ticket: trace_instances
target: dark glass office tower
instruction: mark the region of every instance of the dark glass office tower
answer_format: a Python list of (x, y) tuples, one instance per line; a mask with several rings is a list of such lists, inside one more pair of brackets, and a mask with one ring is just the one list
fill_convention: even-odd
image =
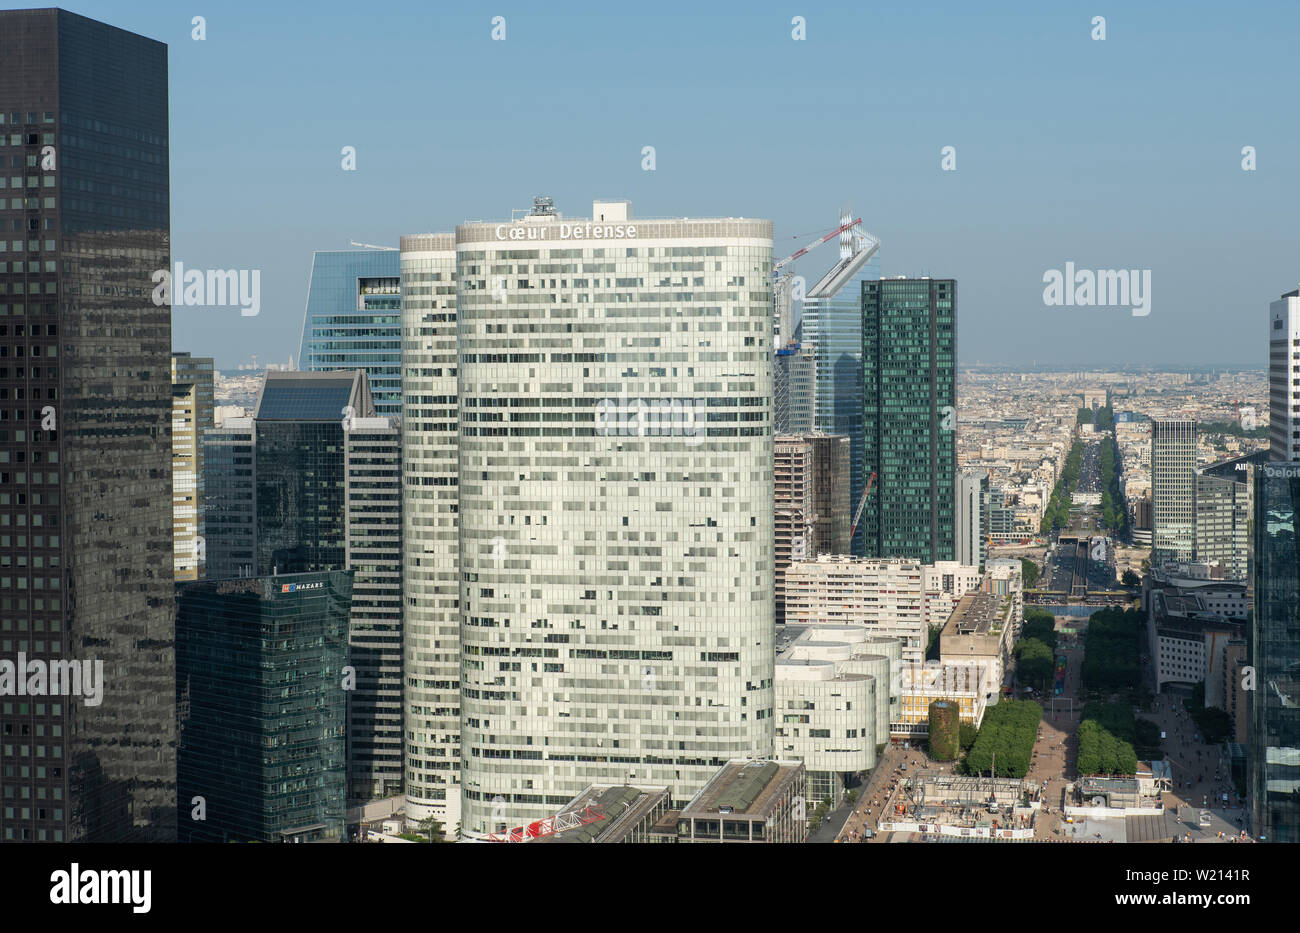
[(864, 481), (875, 470), (877, 477), (860, 523), (864, 557), (907, 557), (929, 563), (955, 559), (956, 280), (902, 277), (862, 282), (863, 334)]
[(161, 43), (64, 11), (51, 9), (0, 12), (0, 349), (0, 659), (101, 661), (105, 684), (100, 706), (69, 696), (0, 697), (0, 841), (166, 841), (175, 839), (174, 607), (172, 558), (170, 309), (152, 302), (153, 273), (170, 267), (167, 48)]
[(176, 701), (181, 712), (179, 766), (179, 839), (184, 842), (294, 842), (343, 841), (345, 812), (345, 712), (344, 667), (347, 663), (347, 628), (352, 586), (351, 571), (192, 582), (178, 587)]
[[(376, 416), (366, 373), (360, 369), (334, 372), (268, 372), (249, 433), (253, 447), (252, 544), (258, 574), (319, 572), (346, 569), (355, 571), (349, 627), (350, 661), (356, 672), (355, 688), (348, 693), (349, 796), (364, 800), (400, 793), (403, 785), (401, 530), (401, 420)], [(250, 544), (242, 525), (230, 524), (231, 540), (210, 542), (216, 553), (229, 554)], [(240, 476), (231, 476), (225, 490), (238, 494)], [(236, 433), (229, 449), (242, 446)]]
[(1300, 842), (1300, 549), (1300, 463), (1271, 463), (1256, 467), (1255, 503), (1255, 595), (1249, 649), (1255, 676), (1254, 689), (1250, 691), (1252, 724), (1248, 753), (1249, 793), (1253, 834), (1269, 842)]
[(345, 568), (346, 564), (345, 420), (375, 416), (365, 373), (354, 370), (334, 373), (268, 372), (255, 414), (256, 540), (257, 570), (258, 574), (305, 572)]

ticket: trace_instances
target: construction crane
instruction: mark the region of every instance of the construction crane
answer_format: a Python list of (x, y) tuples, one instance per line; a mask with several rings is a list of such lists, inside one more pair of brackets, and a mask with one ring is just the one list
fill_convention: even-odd
[(520, 843), (542, 838), (602, 820), (606, 818), (603, 806), (594, 804), (572, 812), (559, 814), (533, 822), (525, 826), (516, 827), (503, 833), (493, 833), (488, 836), (489, 841), (505, 843)]
[(862, 219), (858, 218), (842, 224), (816, 241), (798, 250), (794, 253), (774, 263), (773, 268), (774, 273), (780, 270), (786, 265), (801, 257), (817, 247), (844, 232), (862, 223)]
[(849, 537), (850, 541), (852, 541), (866, 505), (869, 494), (877, 477), (877, 473), (874, 470), (870, 475), (868, 483), (864, 491), (855, 513), (852, 524)]
[(863, 222), (861, 218), (850, 220), (846, 214), (841, 214), (841, 224), (814, 242), (805, 246), (788, 256), (773, 263), (772, 280), (775, 308), (775, 321), (777, 330), (784, 349), (789, 350), (795, 348), (792, 311), (794, 298), (792, 294), (793, 279), (782, 272), (786, 266), (837, 236), (844, 236), (853, 228)]

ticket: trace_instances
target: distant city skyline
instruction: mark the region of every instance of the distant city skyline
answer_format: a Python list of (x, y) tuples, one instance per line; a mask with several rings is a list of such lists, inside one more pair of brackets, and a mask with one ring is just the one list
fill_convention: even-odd
[[(1156, 3), (1110, 11), (1105, 41), (1091, 39), (1093, 8), (1023, 2), (855, 8), (812, 2), (797, 9), (765, 2), (727, 11), (668, 1), (651, 7), (433, 8), (409, 0), (368, 8), (323, 0), (306, 17), (299, 10), (238, 0), (209, 11), (182, 10), (160, 0), (71, 2), (71, 9), (169, 44), (173, 258), (189, 268), (262, 270), (260, 311), (176, 306), (175, 348), (215, 358), (218, 368), (297, 354), (313, 253), (361, 242), (397, 247), (399, 235), (451, 231), (466, 220), (504, 216), (546, 193), (565, 214), (584, 214), (593, 198), (629, 197), (646, 216), (743, 216), (773, 220), (778, 257), (833, 227), (845, 203), (881, 241), (880, 272), (956, 278), (963, 293), (959, 364), (1265, 366), (1267, 304), (1300, 283), (1300, 231), (1292, 216), (1300, 195), (1300, 129), (1289, 119), (1291, 38), (1300, 31), (1300, 7), (1266, 2), (1237, 17), (1210, 3)], [(1080, 269), (1150, 270), (1151, 313), (1138, 317), (1123, 308), (1045, 306), (1043, 275), (1070, 262)], [(810, 279), (835, 261), (831, 244), (796, 263)], [(488, 106), (445, 110), (442, 99), (464, 99), (470, 90)], [(506, 41), (492, 41), (491, 18), (505, 16)], [(806, 40), (791, 39), (794, 13), (806, 19)], [(655, 147), (655, 171), (642, 170), (646, 146)], [(1243, 170), (1244, 147), (1254, 147), (1255, 171)], [(205, 14), (203, 41), (192, 38), (197, 13)], [(342, 169), (348, 146), (355, 148), (356, 171)], [(940, 165), (951, 145), (955, 171)]]

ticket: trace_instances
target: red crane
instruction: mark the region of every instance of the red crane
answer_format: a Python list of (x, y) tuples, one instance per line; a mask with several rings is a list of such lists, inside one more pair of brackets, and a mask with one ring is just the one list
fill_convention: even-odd
[(781, 268), (843, 232), (862, 223), (862, 219), (858, 218), (840, 226), (816, 241), (800, 249), (789, 256), (775, 262), (773, 266), (774, 271), (780, 270)]
[(594, 804), (572, 812), (559, 814), (512, 829), (500, 834), (496, 833), (489, 834), (488, 839), (494, 842), (517, 843), (538, 839), (605, 819), (605, 813), (602, 805)]
[(865, 508), (868, 496), (877, 477), (877, 473), (874, 470), (870, 475), (868, 483), (864, 491), (855, 513), (850, 532), (850, 541), (852, 541), (861, 517)]

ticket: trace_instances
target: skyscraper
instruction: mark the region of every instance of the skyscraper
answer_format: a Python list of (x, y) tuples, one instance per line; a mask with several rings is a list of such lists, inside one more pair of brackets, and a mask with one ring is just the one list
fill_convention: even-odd
[[(813, 388), (813, 432), (846, 436), (850, 438), (851, 507), (855, 509), (864, 489), (869, 468), (865, 468), (863, 390), (863, 323), (861, 299), (863, 284), (880, 279), (878, 260), (874, 259), (880, 243), (872, 236), (854, 231), (846, 231), (840, 236), (840, 260), (809, 287), (802, 304), (802, 315), (798, 328), (801, 355), (811, 353)], [(863, 554), (863, 540), (860, 529), (852, 544), (854, 554)], [(851, 215), (843, 213), (840, 222), (847, 222)]]
[(408, 821), (418, 822), (432, 816), (441, 822), (446, 833), (455, 833), (461, 821), (460, 764), (460, 655), (458, 495), (458, 377), (456, 323), (456, 255), (454, 234), (403, 235), (400, 255), (403, 304), (403, 540), (406, 765), (405, 786)]
[(1270, 304), (1269, 369), (1270, 459), (1277, 461), (1300, 461), (1300, 289), (1284, 294)]
[(849, 549), (849, 438), (840, 436), (811, 435), (804, 437), (778, 436), (775, 440), (774, 472), (775, 490), (775, 603), (777, 624), (784, 623), (784, 573), (791, 562), (812, 560), (824, 554), (847, 554)]
[(1255, 835), (1271, 842), (1300, 842), (1300, 549), (1300, 462), (1267, 464), (1257, 469), (1254, 499), (1255, 574), (1255, 602), (1249, 642), (1250, 660), (1254, 675), (1253, 689), (1249, 689), (1251, 726), (1248, 759), (1251, 824)]
[(1194, 503), (1196, 455), (1196, 421), (1182, 419), (1165, 419), (1152, 421), (1151, 467), (1153, 534), (1152, 564), (1157, 566), (1165, 562), (1191, 561), (1195, 546)]
[(803, 347), (797, 344), (777, 348), (774, 354), (774, 382), (776, 431), (784, 436), (804, 436), (814, 433), (815, 417), (814, 401), (816, 385), (816, 362), (812, 346)]
[(812, 474), (814, 510), (811, 554), (814, 558), (826, 554), (846, 554), (850, 552), (851, 500), (851, 446), (849, 437), (815, 434), (804, 439), (812, 446), (813, 460)]
[(400, 426), (396, 420), (376, 416), (364, 370), (326, 372), (268, 372), (254, 419), (255, 545), (257, 574), (320, 572), (347, 569), (354, 571), (348, 638), (357, 679), (348, 701), (348, 787), (353, 798), (366, 799), (400, 791), (402, 768), (402, 664)]
[(0, 361), (0, 386), (11, 401), (0, 431), (0, 630), (0, 658), (100, 662), (108, 688), (97, 707), (72, 697), (0, 698), (5, 733), (0, 752), (0, 841), (174, 841), (176, 798), (171, 432), (171, 309), (151, 302), (154, 271), (170, 269), (167, 46), (60, 9), (0, 11), (0, 156), (10, 168), (0, 214), (7, 250), (0, 257), (0, 318), (10, 354)]
[(990, 486), (989, 473), (985, 470), (976, 468), (961, 471), (958, 479), (957, 510), (956, 558), (961, 564), (983, 568), (986, 560), (989, 534)]
[[(180, 792), (179, 837), (182, 842), (292, 842), (343, 841), (345, 808), (345, 672), (352, 573), (335, 571), (194, 582), (178, 587), (176, 696), (181, 715), (178, 778)], [(193, 817), (200, 797), (203, 819)]]
[(671, 785), (675, 796), (687, 798), (729, 758), (771, 755), (773, 734), (772, 224), (747, 218), (636, 220), (627, 202), (595, 202), (592, 217), (566, 220), (541, 198), (530, 215), (510, 222), (463, 224), (456, 232), (460, 401), (460, 523), (463, 831), (478, 834), (552, 813), (592, 782), (638, 780)]
[(957, 300), (955, 280), (901, 277), (862, 282), (863, 348), (864, 474), (878, 473), (859, 526), (865, 557), (911, 557), (927, 563), (955, 559), (956, 310)]
[(187, 352), (172, 353), (172, 441), (174, 552), (174, 568), (176, 581), (188, 581), (201, 578), (205, 571), (203, 443), (204, 434), (213, 427), (213, 358), (194, 358)]
[(812, 558), (812, 528), (816, 515), (813, 491), (813, 446), (804, 439), (796, 437), (776, 437), (774, 444), (774, 593), (775, 621), (779, 625), (784, 623), (784, 579), (786, 569), (792, 561), (805, 561)]
[(1223, 568), (1227, 579), (1245, 581), (1249, 571), (1250, 539), (1249, 529), (1252, 516), (1253, 473), (1268, 459), (1268, 450), (1257, 453), (1195, 470), (1195, 541), (1193, 558), (1198, 562), (1218, 562)]
[(348, 693), (348, 752), (350, 797), (373, 800), (401, 793), (403, 785), (403, 692), (401, 427), (397, 420), (384, 417), (358, 418), (352, 420), (345, 441), (346, 567), (354, 572), (349, 629), (350, 662), (357, 674), (357, 689)]
[(252, 576), (256, 574), (256, 535), (257, 513), (256, 501), (254, 421), (251, 417), (225, 419), (222, 424), (206, 431), (203, 438), (204, 516), (206, 565), (205, 575), (209, 580), (235, 576)]
[(363, 369), (367, 374), (377, 414), (386, 417), (400, 417), (402, 389), (401, 358), (401, 299), (398, 249), (363, 249), (314, 252), (300, 352), (300, 369), (307, 371)]

